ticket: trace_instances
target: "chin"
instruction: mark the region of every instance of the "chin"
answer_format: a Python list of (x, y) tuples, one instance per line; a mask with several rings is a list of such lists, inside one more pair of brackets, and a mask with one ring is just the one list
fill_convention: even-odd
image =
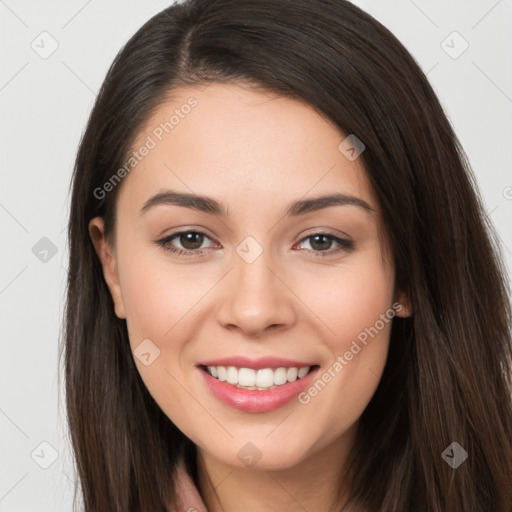
[(217, 457), (225, 463), (231, 466), (239, 468), (245, 468), (249, 470), (272, 471), (286, 470), (301, 464), (306, 456), (306, 453), (302, 450), (298, 451), (295, 446), (288, 446), (283, 448), (282, 443), (277, 442), (273, 445), (267, 441), (267, 445), (263, 446), (248, 441), (242, 445), (240, 449), (233, 453), (226, 460), (226, 450), (218, 454), (212, 453), (212, 456)]

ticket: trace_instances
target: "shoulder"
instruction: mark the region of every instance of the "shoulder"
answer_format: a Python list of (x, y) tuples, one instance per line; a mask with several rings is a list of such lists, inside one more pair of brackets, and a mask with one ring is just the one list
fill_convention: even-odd
[(197, 488), (191, 476), (187, 471), (184, 461), (181, 458), (175, 470), (174, 477), (175, 487), (179, 505), (177, 512), (208, 512)]

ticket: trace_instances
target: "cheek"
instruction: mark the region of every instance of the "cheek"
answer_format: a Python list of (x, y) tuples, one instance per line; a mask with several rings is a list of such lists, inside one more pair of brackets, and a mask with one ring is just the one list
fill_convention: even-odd
[(389, 269), (384, 267), (378, 258), (369, 254), (367, 258), (362, 259), (357, 264), (341, 267), (336, 271), (331, 271), (323, 278), (318, 276), (309, 282), (316, 285), (303, 288), (302, 295), (307, 297), (307, 302), (311, 309), (323, 322), (327, 328), (325, 332), (330, 333), (326, 340), (334, 348), (341, 350), (367, 328), (374, 325), (377, 320), (390, 309), (393, 301), (393, 276)]
[(161, 344), (165, 340), (180, 340), (176, 333), (182, 333), (183, 328), (187, 325), (188, 316), (204, 295), (209, 283), (202, 279), (198, 279), (198, 271), (187, 265), (172, 265), (163, 257), (156, 252), (163, 249), (147, 250), (131, 253), (131, 257), (120, 262), (119, 269), (128, 330), (132, 349), (145, 338), (154, 339), (156, 343)]
[(146, 387), (153, 398), (178, 427), (190, 434), (197, 428), (195, 418), (200, 417), (204, 411), (183, 388), (188, 388), (194, 367), (190, 363), (191, 359), (190, 355), (191, 343), (197, 335), (197, 325), (194, 321), (201, 309), (206, 294), (218, 280), (211, 272), (200, 272), (192, 265), (172, 265), (161, 254), (151, 249), (142, 250), (126, 241), (122, 253), (119, 249), (119, 255), (131, 255), (119, 258), (119, 273), (126, 314), (127, 329), (131, 348), (137, 369)]
[(373, 258), (365, 264), (357, 267), (352, 267), (329, 282), (324, 294), (316, 293), (316, 306), (322, 319), (332, 332), (324, 340), (331, 355), (312, 386), (299, 398), (304, 407), (303, 414), (316, 418), (312, 430), (319, 429), (314, 433), (324, 436), (324, 444), (334, 439), (357, 421), (370, 401), (380, 381), (386, 362), (389, 345), (389, 337), (394, 314), (392, 307), (393, 299), (393, 274), (381, 265), (378, 258)]
[(176, 271), (171, 275), (152, 261), (133, 258), (128, 267), (124, 267), (122, 286), (129, 340), (135, 363), (142, 380), (153, 399), (178, 428), (190, 435), (196, 427), (194, 418), (201, 414), (201, 410), (184, 390), (190, 377), (191, 368), (186, 369), (188, 342), (194, 333), (187, 326), (187, 320), (204, 291), (186, 271)]

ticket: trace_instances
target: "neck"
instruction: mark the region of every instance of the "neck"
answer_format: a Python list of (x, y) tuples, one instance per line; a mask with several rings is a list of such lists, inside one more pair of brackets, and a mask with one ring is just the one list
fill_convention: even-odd
[(264, 511), (295, 512), (299, 510), (313, 510), (317, 512), (339, 512), (347, 500), (349, 487), (346, 469), (348, 454), (355, 441), (357, 423), (339, 439), (306, 456), (298, 463), (290, 467), (270, 470), (232, 466), (214, 457), (198, 447), (197, 451), (199, 491), (209, 512), (258, 512)]

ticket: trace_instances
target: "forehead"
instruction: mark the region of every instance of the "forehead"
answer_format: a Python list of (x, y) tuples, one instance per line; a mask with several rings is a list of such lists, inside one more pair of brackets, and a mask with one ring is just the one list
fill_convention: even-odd
[[(293, 201), (303, 196), (340, 192), (362, 197), (376, 209), (376, 204), (361, 159), (349, 160), (339, 147), (347, 136), (333, 122), (305, 102), (251, 89), (240, 84), (212, 83), (205, 87), (184, 87), (171, 91), (170, 96), (156, 108), (139, 133), (131, 150), (145, 154), (125, 179), (122, 196), (130, 204), (140, 207), (149, 196), (166, 188), (212, 196), (236, 209), (247, 209), (250, 203), (259, 208), (268, 208)], [(138, 151), (145, 146), (151, 149)]]

